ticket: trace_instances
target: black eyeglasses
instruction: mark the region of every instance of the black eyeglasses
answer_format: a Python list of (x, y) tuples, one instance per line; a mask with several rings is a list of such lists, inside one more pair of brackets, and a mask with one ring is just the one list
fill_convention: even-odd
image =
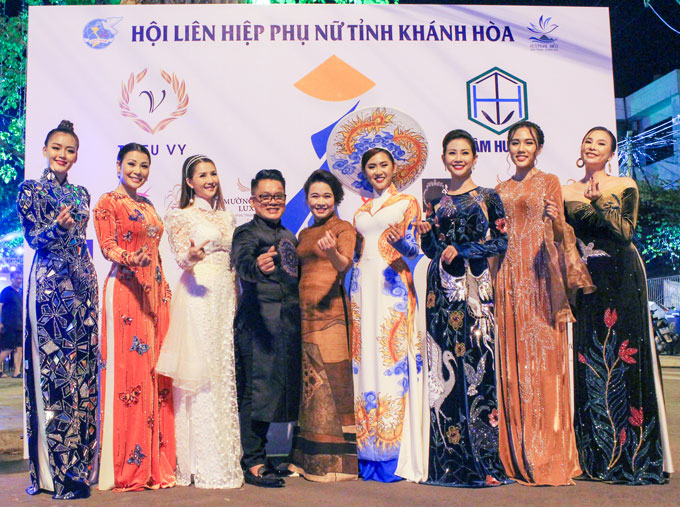
[(286, 194), (284, 193), (271, 194), (265, 193), (266, 194), (261, 194), (257, 196), (252, 196), (254, 199), (263, 204), (274, 203), (279, 203), (277, 204), (285, 203), (286, 199)]

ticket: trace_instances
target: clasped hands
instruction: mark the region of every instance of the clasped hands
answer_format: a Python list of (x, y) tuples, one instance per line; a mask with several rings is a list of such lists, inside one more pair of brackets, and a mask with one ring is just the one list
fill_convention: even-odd
[[(457, 249), (452, 245), (448, 245), (444, 250), (441, 255), (441, 259), (443, 263), (449, 264), (457, 257), (458, 253)], [(430, 222), (426, 221), (421, 221), (416, 224), (416, 229), (418, 233), (422, 236), (432, 231), (432, 226)]]

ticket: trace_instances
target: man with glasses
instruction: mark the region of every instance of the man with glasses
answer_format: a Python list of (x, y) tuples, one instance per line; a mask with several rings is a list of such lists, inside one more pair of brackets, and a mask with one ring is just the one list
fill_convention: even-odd
[(242, 288), (234, 322), (236, 370), (241, 438), (243, 450), (242, 464), (246, 483), (262, 487), (283, 487), (286, 472), (275, 468), (267, 461), (265, 449), (267, 431), (271, 422), (289, 422), (297, 420), (301, 387), (301, 338), (298, 287), (298, 259), (296, 249), (297, 241), (293, 233), (283, 227), (280, 220), (286, 205), (285, 181), (279, 170), (260, 170), (251, 183), (251, 204), (256, 211), (253, 220), (238, 227), (234, 233), (232, 247), (232, 261)]

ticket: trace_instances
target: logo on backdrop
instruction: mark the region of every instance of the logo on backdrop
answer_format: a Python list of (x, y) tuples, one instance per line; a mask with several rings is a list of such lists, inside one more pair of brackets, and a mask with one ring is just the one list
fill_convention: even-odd
[(103, 49), (109, 46), (113, 41), (118, 32), (118, 30), (114, 27), (124, 18), (120, 17), (109, 17), (111, 18), (100, 19), (102, 18), (94, 19), (87, 23), (83, 30), (83, 40), (88, 46), (94, 49)]
[(421, 178), (422, 190), (422, 199), (423, 211), (427, 211), (427, 208), (433, 200), (441, 198), (448, 190), (448, 184), (450, 183), (450, 179), (442, 178)]
[(126, 82), (122, 81), (122, 89), (119, 104), (120, 111), (123, 116), (131, 118), (136, 125), (147, 133), (154, 134), (164, 129), (171, 123), (186, 113), (188, 108), (189, 98), (184, 80), (180, 80), (174, 73), (170, 74), (162, 69), (158, 75), (147, 74), (146, 68), (137, 74), (131, 73)]
[(467, 82), (468, 119), (497, 134), (501, 134), (509, 129), (511, 125), (517, 121), (528, 119), (527, 86), (525, 81), (497, 67), (494, 67), (468, 81)]
[(531, 42), (530, 49), (544, 51), (558, 51), (558, 45), (556, 44), (557, 38), (554, 32), (558, 27), (558, 25), (551, 22), (552, 18), (541, 15), (537, 23), (531, 23), (527, 28), (533, 35), (529, 39)]

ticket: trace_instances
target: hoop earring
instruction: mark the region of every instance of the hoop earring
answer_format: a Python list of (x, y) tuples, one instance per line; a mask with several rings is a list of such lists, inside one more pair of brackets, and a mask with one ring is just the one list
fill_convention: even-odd
[(580, 168), (584, 167), (585, 163), (585, 161), (581, 158), (583, 157), (579, 157), (576, 162), (576, 166), (579, 168)]

